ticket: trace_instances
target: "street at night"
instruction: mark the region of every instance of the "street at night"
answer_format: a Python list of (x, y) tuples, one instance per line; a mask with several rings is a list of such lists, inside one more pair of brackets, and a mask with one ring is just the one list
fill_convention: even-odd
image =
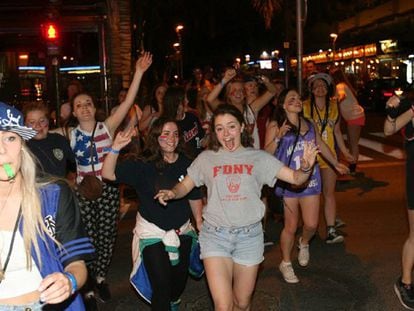
[[(311, 257), (309, 266), (305, 268), (299, 267), (294, 250), (293, 260), (296, 272), (301, 282), (297, 284), (286, 284), (277, 268), (280, 259), (279, 236), (283, 225), (275, 219), (269, 219), (266, 229), (276, 245), (266, 248), (264, 261), (261, 268), (254, 297), (252, 310), (299, 310), (313, 310), (334, 311), (338, 310), (385, 311), (402, 310), (393, 290), (393, 284), (400, 273), (401, 249), (408, 232), (404, 186), (405, 162), (399, 157), (403, 156), (402, 142), (398, 135), (385, 139), (381, 137), (384, 116), (368, 112), (368, 124), (364, 130), (361, 148), (362, 161), (355, 176), (348, 176), (337, 182), (337, 193), (338, 215), (347, 225), (341, 229), (346, 234), (345, 243), (329, 245), (324, 242), (325, 234), (325, 226), (321, 212), (319, 235), (311, 242), (310, 251)], [(136, 294), (129, 282), (129, 275), (131, 268), (131, 242), (136, 210), (132, 208), (119, 225), (119, 233), (115, 254), (109, 271), (109, 282), (113, 291), (113, 300), (99, 306), (104, 310), (110, 311), (115, 310), (150, 310), (149, 306)], [(200, 280), (190, 279), (182, 296), (181, 310), (213, 311), (205, 277)]]

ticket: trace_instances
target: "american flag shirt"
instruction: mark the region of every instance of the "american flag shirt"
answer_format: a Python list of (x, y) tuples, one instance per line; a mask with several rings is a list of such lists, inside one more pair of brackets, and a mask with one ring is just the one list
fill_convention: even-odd
[(91, 140), (92, 132), (87, 132), (81, 129), (79, 125), (71, 131), (71, 147), (75, 155), (77, 167), (77, 183), (80, 183), (85, 175), (93, 174), (91, 162), (93, 158), (93, 165), (94, 163), (95, 175), (102, 180), (101, 172), (104, 159), (112, 144), (112, 138), (104, 122), (97, 122), (97, 125), (94, 136), (94, 145), (92, 149), (93, 154), (91, 158)]

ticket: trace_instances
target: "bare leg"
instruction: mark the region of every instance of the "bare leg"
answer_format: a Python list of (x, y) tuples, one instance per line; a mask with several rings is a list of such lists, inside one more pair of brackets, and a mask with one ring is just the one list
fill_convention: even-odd
[(233, 311), (247, 311), (251, 310), (251, 300), (253, 292), (255, 287), (256, 281), (259, 265), (249, 266), (241, 265), (234, 262), (233, 269), (234, 273), (233, 296), (234, 300)]
[(233, 290), (232, 286), (233, 278), (233, 266), (234, 264), (231, 258), (223, 257), (210, 257), (203, 260), (204, 265), (208, 283), (209, 287), (214, 303), (214, 309), (217, 311), (233, 311)]
[(319, 213), (320, 197), (319, 195), (314, 195), (300, 198), (300, 203), (302, 215), (303, 223), (302, 241), (301, 241), (303, 245), (309, 244), (310, 239), (313, 237), (317, 229), (319, 217)]
[(321, 173), (323, 190), (324, 202), (324, 214), (327, 227), (335, 225), (336, 213), (336, 209), (335, 188), (337, 176), (334, 170), (330, 168), (322, 168)]
[(358, 162), (359, 152), (359, 142), (361, 130), (362, 126), (349, 124), (348, 123), (347, 128), (348, 137), (350, 153), (352, 154), (354, 158), (356, 163)]
[(282, 254), (282, 260), (285, 262), (291, 262), (291, 253), (294, 243), (296, 230), (297, 230), (299, 214), (299, 200), (294, 198), (285, 198), (284, 219), (284, 227), (281, 234), (280, 241), (281, 248)]

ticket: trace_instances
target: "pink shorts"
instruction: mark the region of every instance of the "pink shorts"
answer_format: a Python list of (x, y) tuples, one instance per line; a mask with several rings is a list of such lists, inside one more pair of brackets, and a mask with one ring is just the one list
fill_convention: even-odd
[(365, 116), (363, 116), (361, 117), (356, 119), (350, 120), (348, 120), (346, 121), (348, 125), (353, 125), (364, 126), (365, 124)]

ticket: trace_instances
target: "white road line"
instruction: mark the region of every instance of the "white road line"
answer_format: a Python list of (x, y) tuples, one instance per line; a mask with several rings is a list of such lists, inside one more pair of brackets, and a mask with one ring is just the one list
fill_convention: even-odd
[[(404, 160), (406, 156), (404, 150), (396, 147), (384, 144), (371, 140), (364, 138), (361, 137), (359, 142), (359, 146), (360, 145), (373, 150), (384, 154), (388, 156), (393, 157), (400, 160)], [(365, 156), (360, 154), (359, 157), (358, 161), (368, 161), (373, 160), (372, 158)], [(381, 132), (374, 132), (369, 134), (371, 135), (384, 138), (386, 136)], [(347, 135), (343, 135), (345, 140), (347, 140)]]
[(376, 151), (395, 158), (401, 160), (405, 159), (405, 154), (403, 150), (399, 148), (397, 148), (393, 146), (387, 145), (371, 140), (364, 138), (360, 138), (359, 145), (363, 146)]

